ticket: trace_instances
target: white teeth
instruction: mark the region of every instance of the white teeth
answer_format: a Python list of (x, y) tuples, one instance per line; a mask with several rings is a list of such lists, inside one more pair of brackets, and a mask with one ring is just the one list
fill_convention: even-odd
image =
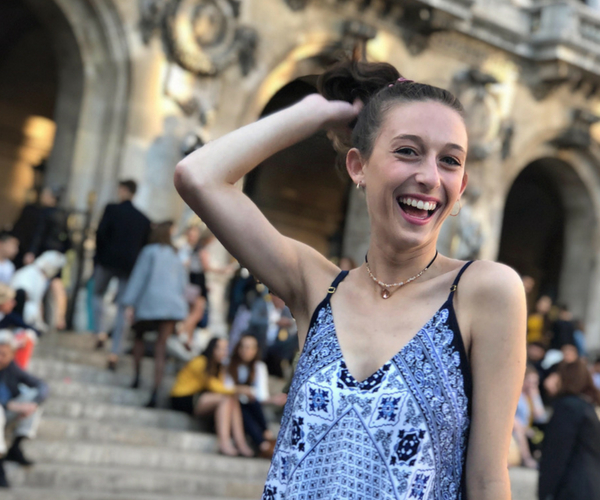
[(435, 202), (424, 202), (420, 200), (413, 199), (409, 197), (404, 198), (399, 198), (399, 201), (404, 204), (410, 206), (423, 210), (431, 211), (436, 209), (437, 205)]

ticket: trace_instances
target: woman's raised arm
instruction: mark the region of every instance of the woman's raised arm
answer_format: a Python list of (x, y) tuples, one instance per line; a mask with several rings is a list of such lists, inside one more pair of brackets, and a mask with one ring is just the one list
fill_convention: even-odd
[(359, 113), (361, 103), (350, 104), (340, 101), (328, 101), (318, 94), (313, 94), (292, 106), (228, 134), (208, 144), (186, 157), (177, 165), (175, 173), (175, 187), (184, 200), (202, 219), (233, 256), (250, 270), (252, 274), (280, 296), (297, 312), (309, 304), (304, 304), (307, 276), (328, 274), (318, 272), (333, 266), (325, 258), (309, 247), (282, 235), (271, 225), (250, 199), (233, 185), (263, 161), (277, 152), (310, 136), (323, 127), (346, 125)]

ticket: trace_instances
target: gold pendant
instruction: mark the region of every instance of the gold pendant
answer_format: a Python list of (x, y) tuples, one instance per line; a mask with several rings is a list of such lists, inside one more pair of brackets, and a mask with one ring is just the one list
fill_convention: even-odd
[(388, 299), (391, 295), (390, 291), (387, 288), (382, 291), (382, 298), (384, 299)]

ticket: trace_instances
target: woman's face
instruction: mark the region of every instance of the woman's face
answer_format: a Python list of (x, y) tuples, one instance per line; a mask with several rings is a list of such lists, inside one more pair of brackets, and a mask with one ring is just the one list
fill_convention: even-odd
[(450, 213), (466, 186), (465, 163), (468, 145), (466, 128), (462, 117), (455, 111), (437, 102), (418, 102), (397, 105), (388, 111), (384, 119), (370, 158), (366, 161), (362, 161), (357, 169), (357, 150), (351, 150), (347, 163), (349, 172), (355, 183), (360, 182), (365, 188), (373, 236), (377, 238), (391, 239), (394, 246), (418, 247), (435, 241), (442, 223)]
[(228, 341), (225, 339), (221, 339), (217, 341), (213, 354), (214, 359), (219, 363), (223, 363), (227, 356), (228, 352)]
[(239, 354), (241, 358), (244, 363), (249, 363), (253, 360), (257, 353), (258, 349), (258, 344), (256, 338), (248, 336), (242, 339), (240, 345), (239, 350)]
[(186, 236), (187, 236), (187, 240), (190, 245), (193, 246), (197, 245), (200, 239), (200, 230), (197, 226), (193, 226), (188, 228)]

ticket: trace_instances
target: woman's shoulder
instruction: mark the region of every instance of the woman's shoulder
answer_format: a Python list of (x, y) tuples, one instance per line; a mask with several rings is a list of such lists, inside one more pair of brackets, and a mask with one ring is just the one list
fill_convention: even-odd
[(268, 372), (267, 366), (266, 363), (260, 360), (256, 360), (254, 364), (255, 370), (259, 370)]
[(524, 288), (521, 278), (517, 272), (507, 265), (496, 262), (485, 260), (476, 260), (470, 267), (461, 279), (461, 291), (470, 296), (477, 303), (481, 302), (486, 303), (492, 300), (501, 302), (524, 298)]
[(188, 368), (193, 369), (204, 370), (205, 366), (206, 368), (207, 361), (206, 357), (203, 355), (198, 355), (189, 361), (187, 365)]

